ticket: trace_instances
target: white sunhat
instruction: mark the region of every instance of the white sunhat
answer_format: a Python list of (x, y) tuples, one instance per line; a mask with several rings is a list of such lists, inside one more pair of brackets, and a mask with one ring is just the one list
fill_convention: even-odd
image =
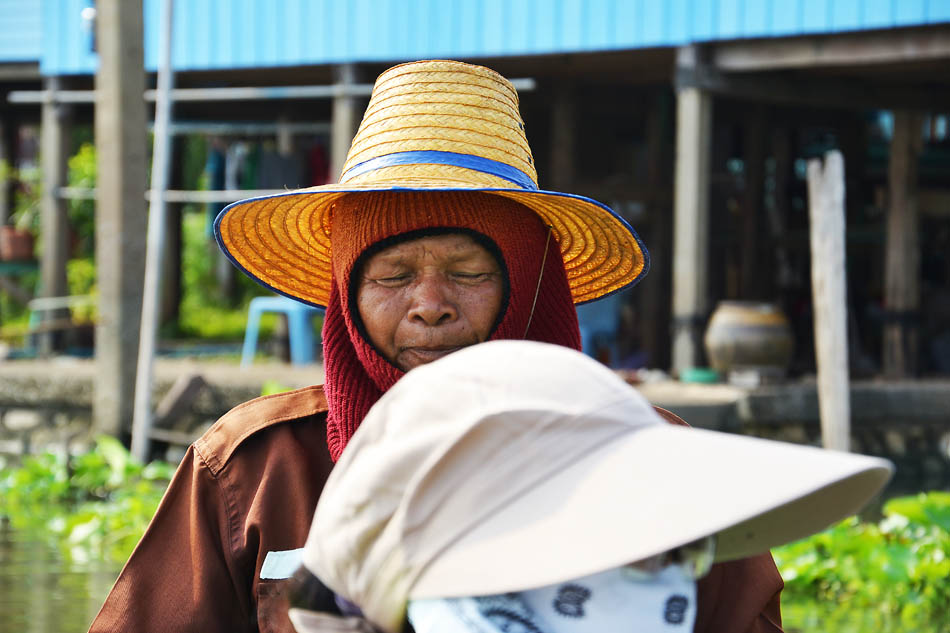
[(377, 402), (351, 440), (323, 489), (303, 555), (303, 564), (337, 594), (359, 606), (370, 621), (388, 632), (401, 630), (408, 599), (478, 596), (530, 589), (558, 583), (645, 559), (710, 535), (716, 535), (716, 561), (742, 558), (808, 535), (856, 512), (887, 483), (894, 469), (888, 460), (667, 424), (636, 390), (600, 363), (566, 347), (526, 341), (498, 341), (472, 346), (409, 372)]

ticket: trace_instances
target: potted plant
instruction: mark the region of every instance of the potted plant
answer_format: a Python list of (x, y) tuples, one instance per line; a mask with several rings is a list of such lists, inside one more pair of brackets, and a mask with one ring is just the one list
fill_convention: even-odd
[(14, 209), (9, 219), (11, 223), (0, 227), (0, 260), (9, 261), (33, 260), (35, 237), (39, 227), (40, 181), (39, 169), (35, 167), (15, 171), (6, 162), (0, 166), (0, 182), (10, 179), (17, 179), (19, 184), (15, 197)]

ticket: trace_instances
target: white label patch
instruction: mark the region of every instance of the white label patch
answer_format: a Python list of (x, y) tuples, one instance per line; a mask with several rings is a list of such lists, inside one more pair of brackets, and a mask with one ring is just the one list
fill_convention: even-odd
[(259, 575), (261, 580), (277, 580), (290, 578), (300, 566), (302, 562), (303, 547), (298, 549), (281, 551), (269, 551), (266, 556)]

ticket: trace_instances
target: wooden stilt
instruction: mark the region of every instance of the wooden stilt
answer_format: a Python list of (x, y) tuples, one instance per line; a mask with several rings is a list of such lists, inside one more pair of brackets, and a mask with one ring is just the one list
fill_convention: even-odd
[(766, 148), (767, 118), (765, 106), (757, 105), (752, 108), (751, 116), (744, 126), (744, 135), (745, 189), (742, 201), (742, 247), (740, 253), (740, 273), (739, 296), (744, 299), (768, 299), (763, 295), (762, 270), (760, 252), (762, 243), (765, 238), (762, 225), (764, 165)]
[(920, 253), (917, 193), (917, 161), (921, 145), (921, 116), (907, 111), (896, 111), (894, 115), (894, 129), (890, 152), (889, 179), (890, 196), (887, 215), (885, 275), (885, 300), (886, 320), (883, 345), (883, 372), (886, 377), (895, 379), (914, 375), (917, 371), (918, 313), (920, 302)]
[(341, 176), (347, 153), (360, 123), (362, 114), (358, 99), (344, 92), (355, 84), (357, 80), (357, 70), (354, 64), (339, 65), (335, 70), (335, 78), (337, 86), (344, 95), (333, 97), (330, 146), (331, 144), (330, 158), (331, 178), (335, 181)]
[(96, 330), (96, 360), (97, 364), (93, 418), (96, 431), (119, 435), (130, 428), (136, 379), (136, 364), (141, 324), (147, 215), (143, 192), (146, 188), (146, 120), (144, 95), (145, 85), (142, 0), (97, 0), (97, 36), (99, 63), (96, 78), (95, 132), (98, 161), (96, 247), (99, 299), (99, 319)]
[[(42, 105), (41, 154), (43, 181), (41, 207), (41, 227), (43, 246), (41, 262), (42, 297), (58, 297), (67, 295), (66, 263), (68, 256), (68, 224), (66, 202), (59, 195), (59, 188), (66, 184), (69, 130), (69, 107), (55, 101), (48, 101)], [(50, 331), (37, 336), (40, 355), (49, 356), (58, 347), (56, 339), (58, 333)], [(43, 320), (56, 320), (68, 316), (68, 311), (56, 310), (44, 313)], [(46, 88), (54, 93), (61, 88), (61, 81), (57, 76), (46, 79)]]
[(560, 191), (570, 191), (574, 180), (576, 133), (574, 88), (570, 81), (557, 86), (552, 105), (551, 134), (552, 140), (550, 178), (551, 188)]
[(845, 264), (844, 162), (841, 153), (836, 150), (826, 153), (824, 168), (818, 159), (809, 160), (807, 171), (809, 209), (813, 306), (820, 417), (823, 447), (843, 451), (849, 450), (850, 424), (850, 398), (847, 329), (846, 281)]
[[(712, 97), (703, 89), (687, 85), (677, 86), (676, 156), (675, 160), (673, 264), (673, 320), (672, 367), (675, 372), (699, 365), (702, 357), (701, 341), (704, 316), (707, 310), (709, 177), (712, 121)], [(686, 47), (678, 52), (677, 66), (696, 66), (694, 47)]]

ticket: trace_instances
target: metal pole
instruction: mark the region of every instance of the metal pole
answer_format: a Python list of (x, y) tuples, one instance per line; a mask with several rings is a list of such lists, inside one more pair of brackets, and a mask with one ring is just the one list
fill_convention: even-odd
[(159, 49), (151, 183), (151, 195), (149, 206), (142, 316), (133, 415), (131, 453), (144, 462), (147, 457), (150, 429), (152, 422), (151, 401), (153, 361), (156, 343), (158, 323), (158, 313), (161, 285), (161, 258), (164, 250), (166, 202), (163, 195), (153, 195), (162, 192), (167, 188), (169, 169), (169, 126), (173, 77), (171, 65), (171, 51), (173, 0), (164, 0), (162, 10), (163, 19)]

